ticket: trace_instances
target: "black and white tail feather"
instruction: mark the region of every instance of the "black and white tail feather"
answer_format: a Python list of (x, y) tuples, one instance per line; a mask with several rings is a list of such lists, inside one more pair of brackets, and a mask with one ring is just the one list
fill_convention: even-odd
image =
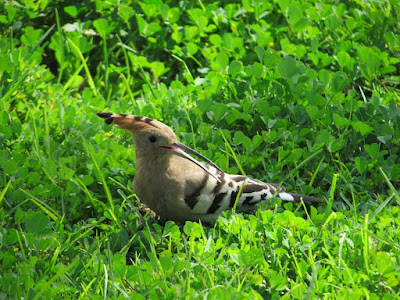
[[(237, 200), (236, 209), (237, 212), (244, 212), (254, 210), (256, 205), (273, 197), (281, 198), (283, 201), (298, 202), (302, 201), (317, 203), (325, 203), (325, 200), (318, 198), (294, 193), (286, 192), (284, 186), (271, 183), (267, 183), (241, 175), (233, 175), (227, 174), (209, 165), (203, 164), (213, 176), (207, 174), (203, 180), (203, 184), (199, 186), (199, 189), (185, 196), (185, 202), (191, 209), (193, 214), (198, 215), (201, 220), (212, 223), (216, 221), (218, 217), (222, 212), (233, 208)], [(219, 180), (215, 180), (216, 176)]]

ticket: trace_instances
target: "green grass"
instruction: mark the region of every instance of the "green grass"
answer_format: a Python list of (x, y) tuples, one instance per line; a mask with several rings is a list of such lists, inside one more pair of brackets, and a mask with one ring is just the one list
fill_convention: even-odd
[[(399, 0), (373, 1), (236, 1), (232, 3), (205, 1), (87, 1), (32, 1), (4, 2), (0, 9), (0, 299), (278, 299), (395, 299), (400, 297), (400, 32), (398, 24), (400, 5)], [(312, 206), (282, 202), (276, 199), (262, 205), (252, 214), (225, 213), (212, 228), (191, 222), (180, 224), (158, 222), (151, 213), (141, 213), (139, 200), (131, 189), (135, 168), (133, 143), (127, 133), (104, 125), (95, 113), (104, 111), (145, 115), (171, 125), (182, 142), (201, 152), (230, 173), (244, 173), (257, 179), (284, 184), (287, 190), (327, 198), (327, 205)]]

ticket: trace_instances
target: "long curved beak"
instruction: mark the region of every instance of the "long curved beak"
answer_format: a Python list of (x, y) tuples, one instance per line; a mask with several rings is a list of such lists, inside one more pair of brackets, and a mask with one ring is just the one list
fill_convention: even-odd
[(210, 172), (206, 167), (196, 160), (186, 153), (188, 153), (193, 154), (206, 162), (214, 167), (218, 170), (222, 172), (223, 172), (222, 169), (206, 157), (196, 151), (185, 145), (177, 141), (170, 146), (162, 146), (165, 148), (172, 150), (176, 152), (183, 157), (191, 161), (200, 167), (213, 177), (218, 181), (220, 182), (220, 179)]
[(220, 171), (223, 172), (221, 168), (206, 157), (196, 151), (185, 145), (179, 142), (175, 142), (173, 145), (186, 152), (194, 155), (205, 161)]

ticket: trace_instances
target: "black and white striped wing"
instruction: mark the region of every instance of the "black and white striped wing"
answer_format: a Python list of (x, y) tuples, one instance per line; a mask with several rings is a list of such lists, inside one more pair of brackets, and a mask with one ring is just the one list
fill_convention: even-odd
[(276, 196), (288, 201), (294, 201), (293, 197), (284, 192), (284, 188), (274, 184), (265, 183), (258, 180), (252, 179), (245, 176), (227, 174), (220, 171), (211, 166), (207, 166), (208, 170), (220, 180), (218, 181), (212, 176), (207, 176), (198, 190), (185, 197), (186, 204), (189, 205), (193, 214), (199, 216), (202, 220), (215, 221), (222, 212), (233, 208), (237, 200), (236, 210), (241, 212), (253, 210), (255, 205), (274, 196)]

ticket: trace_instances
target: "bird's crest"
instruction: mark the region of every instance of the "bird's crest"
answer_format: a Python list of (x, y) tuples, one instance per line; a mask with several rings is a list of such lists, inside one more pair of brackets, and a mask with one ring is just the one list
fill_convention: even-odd
[(148, 124), (160, 129), (170, 128), (168, 126), (158, 121), (154, 120), (150, 118), (137, 115), (118, 114), (108, 113), (97, 113), (97, 117), (98, 116), (104, 119), (106, 124), (114, 124), (118, 126), (123, 129), (140, 131), (142, 129), (148, 128)]

